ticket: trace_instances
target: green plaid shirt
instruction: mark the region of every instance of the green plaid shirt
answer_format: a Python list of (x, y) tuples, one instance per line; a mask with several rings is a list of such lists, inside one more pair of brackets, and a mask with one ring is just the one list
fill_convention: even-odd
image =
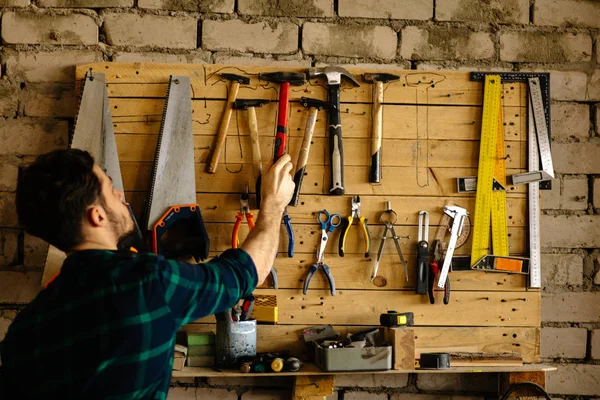
[(41, 292), (16, 318), (10, 327), (1, 348), (4, 388), (0, 390), (0, 399), (166, 399), (171, 376), (176, 331), (190, 321), (225, 310), (254, 290), (258, 279), (253, 261), (245, 251), (231, 248), (218, 257), (204, 264), (192, 264), (168, 260), (151, 253), (141, 254), (96, 250), (76, 252), (67, 258), (57, 279)]

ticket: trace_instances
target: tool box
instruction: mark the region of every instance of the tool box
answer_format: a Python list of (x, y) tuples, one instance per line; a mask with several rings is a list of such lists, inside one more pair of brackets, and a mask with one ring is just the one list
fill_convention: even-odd
[(323, 344), (315, 343), (315, 362), (322, 370), (327, 372), (342, 371), (390, 370), (392, 367), (392, 346), (387, 344), (375, 347), (353, 348), (328, 348), (324, 341)]

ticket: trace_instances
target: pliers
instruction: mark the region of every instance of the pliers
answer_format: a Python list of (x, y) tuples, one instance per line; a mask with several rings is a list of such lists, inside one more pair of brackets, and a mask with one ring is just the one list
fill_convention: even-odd
[(345, 245), (347, 234), (351, 227), (354, 220), (356, 219), (362, 229), (364, 240), (364, 256), (368, 258), (370, 254), (371, 239), (367, 223), (369, 221), (360, 215), (360, 196), (356, 195), (352, 197), (351, 210), (351, 215), (345, 218), (342, 232), (339, 241), (339, 256), (344, 258), (345, 252)]
[[(441, 270), (441, 263), (443, 259), (443, 251), (441, 242), (438, 240), (433, 241), (433, 260), (429, 265), (431, 270), (429, 276), (428, 281), (428, 292), (430, 304), (435, 304), (434, 289), (436, 276)], [(450, 283), (449, 278), (447, 275), (444, 288), (444, 292), (443, 303), (447, 305), (449, 303), (450, 295)]]
[[(321, 238), (319, 246), (317, 250), (317, 263), (312, 264), (304, 283), (303, 294), (307, 294), (310, 282), (316, 271), (320, 268), (322, 269), (328, 281), (330, 288), (330, 292), (332, 296), (336, 296), (335, 286), (335, 282), (331, 274), (329, 266), (324, 263), (324, 255), (328, 239), (328, 233), (331, 233), (341, 222), (341, 216), (338, 214), (330, 214), (327, 210), (323, 210), (318, 213), (317, 218), (318, 222), (321, 224)], [(326, 220), (323, 220), (323, 216), (325, 216)]]
[[(247, 181), (246, 183), (240, 199), (240, 211), (237, 213), (232, 235), (232, 248), (238, 248), (239, 244), (239, 240), (238, 235), (240, 227), (245, 216), (248, 225), (250, 230), (254, 229), (255, 224), (254, 221), (254, 217), (252, 213), (250, 213), (249, 202), (249, 186)], [(273, 287), (278, 290), (278, 281), (276, 271), (274, 267), (269, 271), (273, 281)]]
[(286, 228), (287, 233), (288, 237), (288, 248), (287, 253), (289, 258), (292, 258), (294, 255), (294, 234), (291, 223), (291, 218), (288, 214), (287, 209), (287, 207), (285, 207), (283, 216), (283, 220), (282, 220)]

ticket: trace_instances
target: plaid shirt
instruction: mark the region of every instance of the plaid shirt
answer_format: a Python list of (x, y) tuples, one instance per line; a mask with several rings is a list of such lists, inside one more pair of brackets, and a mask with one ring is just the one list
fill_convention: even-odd
[[(1, 348), (5, 383), (4, 393), (0, 388), (0, 398), (13, 399), (39, 398), (50, 399), (166, 399), (172, 371), (176, 331), (190, 321), (225, 310), (254, 290), (258, 279), (253, 261), (245, 251), (231, 249), (211, 261), (199, 265), (167, 260), (152, 253), (140, 254), (98, 250), (89, 250), (74, 253), (67, 258), (57, 279), (38, 295), (16, 318), (10, 327)], [(9, 384), (15, 388), (13, 397), (5, 395)]]

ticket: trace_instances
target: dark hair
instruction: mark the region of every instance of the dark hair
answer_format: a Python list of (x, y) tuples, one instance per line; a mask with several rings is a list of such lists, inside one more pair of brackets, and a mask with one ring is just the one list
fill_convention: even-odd
[(27, 232), (44, 240), (61, 250), (67, 252), (77, 245), (83, 243), (82, 226), (87, 208), (98, 200), (102, 200), (100, 181), (93, 171), (94, 159), (87, 151), (76, 149), (58, 150), (39, 156), (34, 163), (27, 167), (21, 172), (17, 186), (16, 203), (20, 223)]

